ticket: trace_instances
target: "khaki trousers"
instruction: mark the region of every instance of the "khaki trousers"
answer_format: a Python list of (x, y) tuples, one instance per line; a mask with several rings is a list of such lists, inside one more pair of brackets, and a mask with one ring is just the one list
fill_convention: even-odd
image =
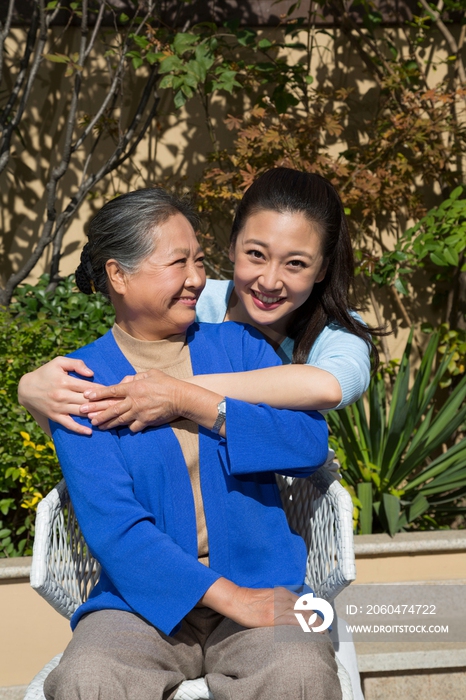
[(120, 611), (106, 610), (89, 614), (81, 619), (59, 665), (46, 679), (44, 690), (47, 700), (171, 700), (182, 681), (204, 676), (216, 700), (342, 700), (333, 648), (328, 634), (306, 634), (297, 626), (251, 629), (245, 628), (205, 607), (195, 607), (183, 621), (181, 630), (170, 638), (135, 614)]

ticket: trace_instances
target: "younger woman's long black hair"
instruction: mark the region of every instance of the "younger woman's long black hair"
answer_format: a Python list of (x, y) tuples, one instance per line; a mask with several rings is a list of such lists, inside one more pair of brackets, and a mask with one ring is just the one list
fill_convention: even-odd
[(371, 352), (374, 368), (378, 365), (378, 352), (371, 338), (371, 333), (377, 335), (384, 334), (383, 329), (369, 328), (350, 313), (352, 309), (349, 297), (354, 278), (354, 259), (347, 222), (341, 200), (336, 190), (328, 180), (318, 174), (303, 172), (283, 167), (279, 167), (265, 172), (249, 187), (238, 206), (232, 227), (230, 242), (233, 246), (248, 217), (256, 212), (266, 210), (282, 213), (302, 213), (316, 228), (322, 239), (324, 260), (328, 265), (324, 280), (315, 284), (309, 297), (291, 317), (287, 329), (287, 334), (294, 340), (293, 363), (305, 364), (311, 349), (318, 336), (327, 324), (334, 321), (353, 334), (365, 340)]

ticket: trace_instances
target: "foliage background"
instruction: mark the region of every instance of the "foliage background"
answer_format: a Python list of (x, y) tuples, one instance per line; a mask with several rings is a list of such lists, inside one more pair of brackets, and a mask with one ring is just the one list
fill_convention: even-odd
[(30, 555), (32, 551), (33, 525), (35, 509), (38, 501), (52, 489), (61, 478), (60, 469), (52, 443), (30, 416), (17, 402), (17, 385), (22, 375), (59, 354), (66, 354), (102, 335), (113, 324), (114, 314), (106, 299), (99, 294), (89, 297), (76, 290), (73, 278), (64, 279), (53, 291), (46, 292), (49, 279), (44, 276), (36, 286), (25, 285), (18, 290), (15, 301), (8, 310), (0, 311), (0, 375), (1, 379), (0, 434), (0, 556)]

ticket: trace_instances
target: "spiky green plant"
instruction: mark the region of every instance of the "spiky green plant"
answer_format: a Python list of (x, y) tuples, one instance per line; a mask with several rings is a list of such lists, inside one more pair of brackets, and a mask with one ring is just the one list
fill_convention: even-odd
[(369, 534), (375, 530), (387, 531), (391, 535), (423, 520), (434, 523), (436, 517), (454, 509), (460, 512), (466, 509), (457, 505), (466, 494), (466, 438), (458, 439), (458, 430), (466, 419), (466, 376), (449, 395), (439, 397), (439, 388), (449, 365), (450, 355), (445, 355), (436, 368), (437, 349), (439, 342), (438, 332), (432, 335), (410, 388), (410, 360), (412, 341), (411, 333), (390, 392), (382, 372), (378, 372), (372, 379), (367, 397), (342, 410), (329, 412), (329, 422), (343, 470), (344, 481), (357, 498), (356, 503), (359, 510), (358, 529), (359, 534)]

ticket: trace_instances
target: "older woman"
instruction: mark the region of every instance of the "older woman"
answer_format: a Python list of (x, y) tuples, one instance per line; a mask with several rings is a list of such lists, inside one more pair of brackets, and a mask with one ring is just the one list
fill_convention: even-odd
[(51, 426), (57, 451), (79, 522), (92, 553), (103, 566), (100, 582), (72, 619), (73, 638), (60, 664), (46, 680), (45, 692), (47, 699), (152, 700), (172, 697), (182, 680), (204, 675), (217, 700), (341, 698), (332, 646), (327, 634), (304, 635), (294, 616), (295, 590), (304, 583), (306, 553), (303, 541), (287, 525), (275, 483), (274, 472), (306, 477), (326, 459), (326, 425), (320, 414), (280, 410), (230, 399), (185, 381), (194, 374), (243, 371), (280, 364), (270, 345), (253, 329), (233, 323), (194, 325), (196, 302), (205, 282), (203, 257), (194, 233), (195, 219), (187, 207), (158, 188), (130, 193), (109, 202), (92, 221), (77, 280), (83, 291), (98, 289), (109, 295), (116, 312), (116, 324), (108, 334), (74, 354), (93, 370), (95, 382), (114, 384), (130, 373), (156, 367), (165, 371), (163, 388), (177, 421), (134, 434), (126, 427), (94, 432), (89, 436), (75, 434), (55, 422)]

